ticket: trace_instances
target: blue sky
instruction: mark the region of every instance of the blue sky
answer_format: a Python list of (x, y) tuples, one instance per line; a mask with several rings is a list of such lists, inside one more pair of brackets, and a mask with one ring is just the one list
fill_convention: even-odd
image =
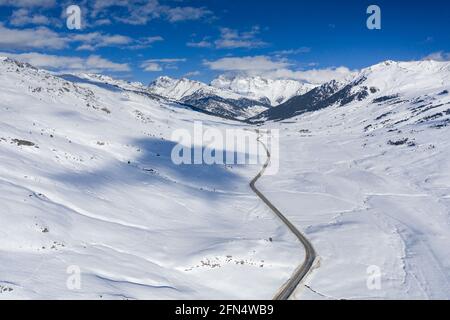
[[(86, 71), (110, 74), (117, 77), (146, 83), (161, 75), (177, 77), (185, 76), (208, 82), (221, 73), (234, 73), (289, 78), (320, 83), (358, 69), (386, 60), (419, 60), (427, 57), (439, 60), (450, 60), (450, 2), (442, 0), (430, 0), (422, 2), (396, 0), (382, 1), (348, 0), (344, 1), (256, 0), (137, 0), (107, 0), (75, 1), (37, 0), (0, 0), (0, 55), (9, 55), (44, 68), (72, 72)], [(82, 30), (69, 30), (66, 26), (65, 9), (72, 4), (80, 5), (82, 15)], [(381, 9), (382, 30), (370, 30), (366, 27), (367, 7), (376, 3)]]

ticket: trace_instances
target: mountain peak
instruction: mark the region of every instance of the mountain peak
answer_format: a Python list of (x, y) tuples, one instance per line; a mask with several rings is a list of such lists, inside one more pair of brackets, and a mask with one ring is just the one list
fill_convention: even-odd
[(207, 85), (198, 81), (185, 78), (180, 78), (178, 79), (167, 76), (160, 76), (149, 84), (149, 88), (152, 89), (165, 88), (165, 89), (176, 86), (182, 86), (186, 87), (193, 86), (198, 87), (196, 88), (207, 86)]
[[(343, 82), (332, 81), (314, 89), (305, 94), (294, 97), (277, 107), (270, 109), (250, 120), (256, 122), (263, 120), (281, 120), (293, 117), (307, 112), (311, 112), (334, 106), (341, 107), (353, 104), (369, 104), (373, 101), (384, 101), (400, 97), (396, 102), (401, 103), (424, 100), (424, 97), (432, 97), (446, 91), (450, 82), (450, 62), (428, 61), (415, 61), (407, 62), (385, 61), (362, 70), (351, 80)], [(420, 91), (423, 97), (417, 96)]]
[(217, 88), (229, 90), (245, 97), (267, 103), (273, 106), (279, 105), (294, 96), (306, 93), (315, 87), (314, 85), (294, 80), (282, 79), (270, 79), (259, 76), (247, 76), (237, 75), (239, 76), (222, 75), (212, 81), (211, 85)]
[(161, 76), (155, 79), (155, 80), (151, 82), (149, 86), (164, 86), (169, 85), (175, 82), (176, 80), (170, 77), (166, 76)]
[(0, 61), (5, 63), (8, 64), (13, 64), (17, 67), (22, 68), (27, 68), (35, 70), (39, 70), (36, 67), (26, 62), (22, 62), (12, 58), (5, 56), (1, 56), (0, 59)]
[(157, 94), (164, 97), (175, 100), (180, 100), (186, 97), (191, 95), (197, 91), (205, 88), (209, 85), (197, 81), (186, 79), (187, 78), (176, 79), (166, 76), (162, 76), (151, 82), (148, 88), (152, 93)]
[(377, 87), (377, 89), (391, 91), (393, 90), (398, 91), (408, 90), (411, 86), (412, 78), (416, 86), (423, 87), (430, 87), (437, 83), (444, 83), (450, 81), (449, 73), (450, 69), (450, 62), (443, 62), (430, 60), (414, 61), (393, 61), (389, 60), (374, 65), (364, 69), (355, 77), (353, 82), (363, 79), (364, 85)]

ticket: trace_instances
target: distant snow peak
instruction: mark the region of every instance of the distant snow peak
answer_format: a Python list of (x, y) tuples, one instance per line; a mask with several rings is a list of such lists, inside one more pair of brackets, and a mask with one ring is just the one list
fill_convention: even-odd
[(150, 86), (165, 86), (170, 85), (176, 81), (176, 80), (166, 76), (161, 76), (151, 83)]
[(166, 76), (158, 78), (149, 85), (148, 91), (152, 93), (168, 99), (183, 103), (204, 111), (223, 117), (243, 120), (262, 112), (268, 108), (270, 104), (251, 99), (227, 89), (223, 89), (208, 85), (204, 83), (184, 78), (180, 79), (174, 79)]
[(186, 97), (191, 95), (200, 89), (204, 89), (208, 87), (207, 85), (197, 81), (191, 80), (184, 78), (179, 79), (175, 79), (165, 76), (163, 76), (158, 78), (149, 85), (149, 89), (152, 93), (157, 94), (164, 97), (175, 100), (181, 100)]
[(146, 89), (144, 85), (140, 82), (132, 82), (123, 80), (115, 79), (109, 76), (101, 74), (85, 73), (77, 73), (79, 74), (74, 74), (75, 76), (89, 81), (101, 83), (110, 85), (118, 87), (127, 90), (139, 90), (141, 91)]
[[(11, 66), (12, 65), (21, 69), (26, 69), (37, 70), (39, 69), (30, 64), (26, 62), (22, 62), (11, 58), (10, 57), (2, 56), (1, 58), (0, 56), (0, 61), (6, 64)], [(45, 71), (49, 73), (51, 72)]]
[(283, 79), (267, 79), (260, 76), (254, 76), (250, 77), (244, 76), (234, 76), (222, 75), (211, 82), (211, 85), (215, 87), (232, 91), (248, 98), (268, 103), (273, 106), (280, 105), (294, 96), (303, 94), (309, 91), (315, 87), (314, 85), (293, 80)]
[[(450, 82), (450, 62), (424, 61), (401, 62), (385, 61), (362, 70), (349, 81), (342, 82), (332, 81), (314, 89), (303, 95), (297, 95), (279, 106), (267, 110), (261, 114), (249, 120), (251, 122), (258, 122), (270, 120), (281, 121), (309, 112), (313, 112), (331, 107), (342, 107), (350, 105), (364, 106), (373, 103), (378, 103), (396, 98), (393, 105), (414, 101), (421, 106), (432, 109), (446, 105), (429, 102), (422, 105), (419, 104), (431, 98), (438, 100), (436, 96), (448, 89)], [(424, 94), (427, 98), (419, 97), (419, 92), (428, 92)], [(440, 117), (439, 113), (431, 116)]]
[(258, 76), (249, 77), (243, 76), (233, 76), (223, 75), (212, 81), (210, 85), (198, 81), (190, 80), (185, 78), (179, 79), (175, 79), (165, 76), (158, 78), (150, 84), (148, 90), (152, 93), (175, 101), (184, 103), (221, 116), (234, 118), (242, 120), (256, 115), (271, 107), (279, 105), (285, 102), (295, 96), (302, 95), (316, 87), (314, 85), (293, 80), (278, 80), (268, 79)]

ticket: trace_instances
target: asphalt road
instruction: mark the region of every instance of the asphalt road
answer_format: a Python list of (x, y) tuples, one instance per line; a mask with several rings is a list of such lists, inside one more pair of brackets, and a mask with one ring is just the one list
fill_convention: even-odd
[(250, 186), (251, 188), (257, 195), (291, 231), (303, 245), (305, 250), (305, 260), (301, 265), (297, 267), (290, 279), (285, 283), (273, 299), (276, 300), (288, 300), (300, 283), (307, 275), (313, 266), (316, 256), (315, 250), (309, 240), (285, 217), (255, 186), (256, 182), (263, 176), (265, 171), (270, 163), (271, 155), (265, 144), (261, 142), (258, 137), (258, 140), (263, 146), (267, 153), (267, 160), (259, 174), (251, 181)]

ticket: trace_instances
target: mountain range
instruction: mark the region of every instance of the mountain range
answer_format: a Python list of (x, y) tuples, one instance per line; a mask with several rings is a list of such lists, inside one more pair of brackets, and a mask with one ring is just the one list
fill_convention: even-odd
[(441, 91), (437, 90), (434, 94), (437, 98), (440, 93), (444, 92), (449, 80), (450, 63), (433, 61), (405, 62), (386, 61), (364, 69), (350, 81), (346, 83), (341, 83), (333, 80), (318, 87), (302, 95), (296, 96), (276, 107), (267, 110), (248, 120), (252, 122), (263, 122), (268, 120), (279, 121), (297, 116), (307, 112), (315, 111), (333, 106), (344, 107), (354, 102), (361, 102), (365, 104), (388, 102), (397, 104), (415, 101), (418, 103), (428, 101), (423, 107), (428, 109), (434, 96), (427, 96), (425, 100), (416, 94), (424, 88), (443, 86)]
[[(302, 299), (445, 299), (449, 298), (450, 250), (448, 245), (450, 237), (450, 142), (450, 63), (433, 61), (398, 62), (386, 61), (362, 70), (351, 81), (332, 81), (293, 96), (278, 105), (234, 91), (229, 86), (220, 88), (188, 80), (160, 79), (150, 85), (119, 80), (99, 74), (56, 74), (6, 57), (0, 59), (0, 220), (0, 298), (13, 299), (162, 299), (271, 299), (304, 259), (304, 249), (290, 231), (251, 190), (248, 183), (260, 172), (262, 165), (175, 165), (170, 157), (175, 144), (173, 133), (178, 130), (192, 132), (194, 122), (202, 122), (205, 129), (271, 129), (279, 131), (279, 155), (272, 153), (272, 161), (279, 160), (279, 172), (274, 175), (264, 174), (258, 181), (258, 189), (311, 241), (320, 259), (306, 283), (291, 297)], [(367, 290), (367, 275), (374, 267), (380, 270), (382, 287), (378, 290)], [(67, 288), (68, 271), (81, 270), (82, 286), (78, 291)], [(253, 146), (260, 145), (255, 136), (247, 142)]]
[(151, 83), (148, 90), (152, 93), (179, 102), (184, 103), (220, 116), (242, 120), (252, 123), (261, 123), (267, 121), (280, 121), (292, 118), (307, 112), (311, 112), (334, 106), (343, 107), (355, 101), (364, 101), (365, 103), (390, 100), (395, 101), (407, 101), (401, 97), (409, 96), (409, 100), (417, 98), (414, 94), (414, 85), (419, 88), (429, 86), (436, 82), (445, 83), (448, 77), (449, 63), (432, 61), (404, 62), (386, 61), (360, 71), (356, 76), (346, 82), (333, 80), (318, 86), (307, 84), (292, 80), (270, 80), (259, 77), (239, 77), (229, 78), (222, 76), (212, 81), (211, 85), (186, 79), (177, 80), (166, 77), (162, 77)]
[(233, 78), (222, 76), (212, 81), (209, 85), (198, 81), (190, 80), (185, 78), (179, 79), (173, 79), (169, 77), (161, 77), (150, 83), (148, 89), (151, 93), (159, 95), (168, 99), (187, 104), (223, 117), (244, 120), (253, 117), (274, 106), (289, 99), (294, 96), (302, 94), (315, 87), (313, 85), (291, 80), (274, 80), (264, 79), (260, 77), (235, 77)]

